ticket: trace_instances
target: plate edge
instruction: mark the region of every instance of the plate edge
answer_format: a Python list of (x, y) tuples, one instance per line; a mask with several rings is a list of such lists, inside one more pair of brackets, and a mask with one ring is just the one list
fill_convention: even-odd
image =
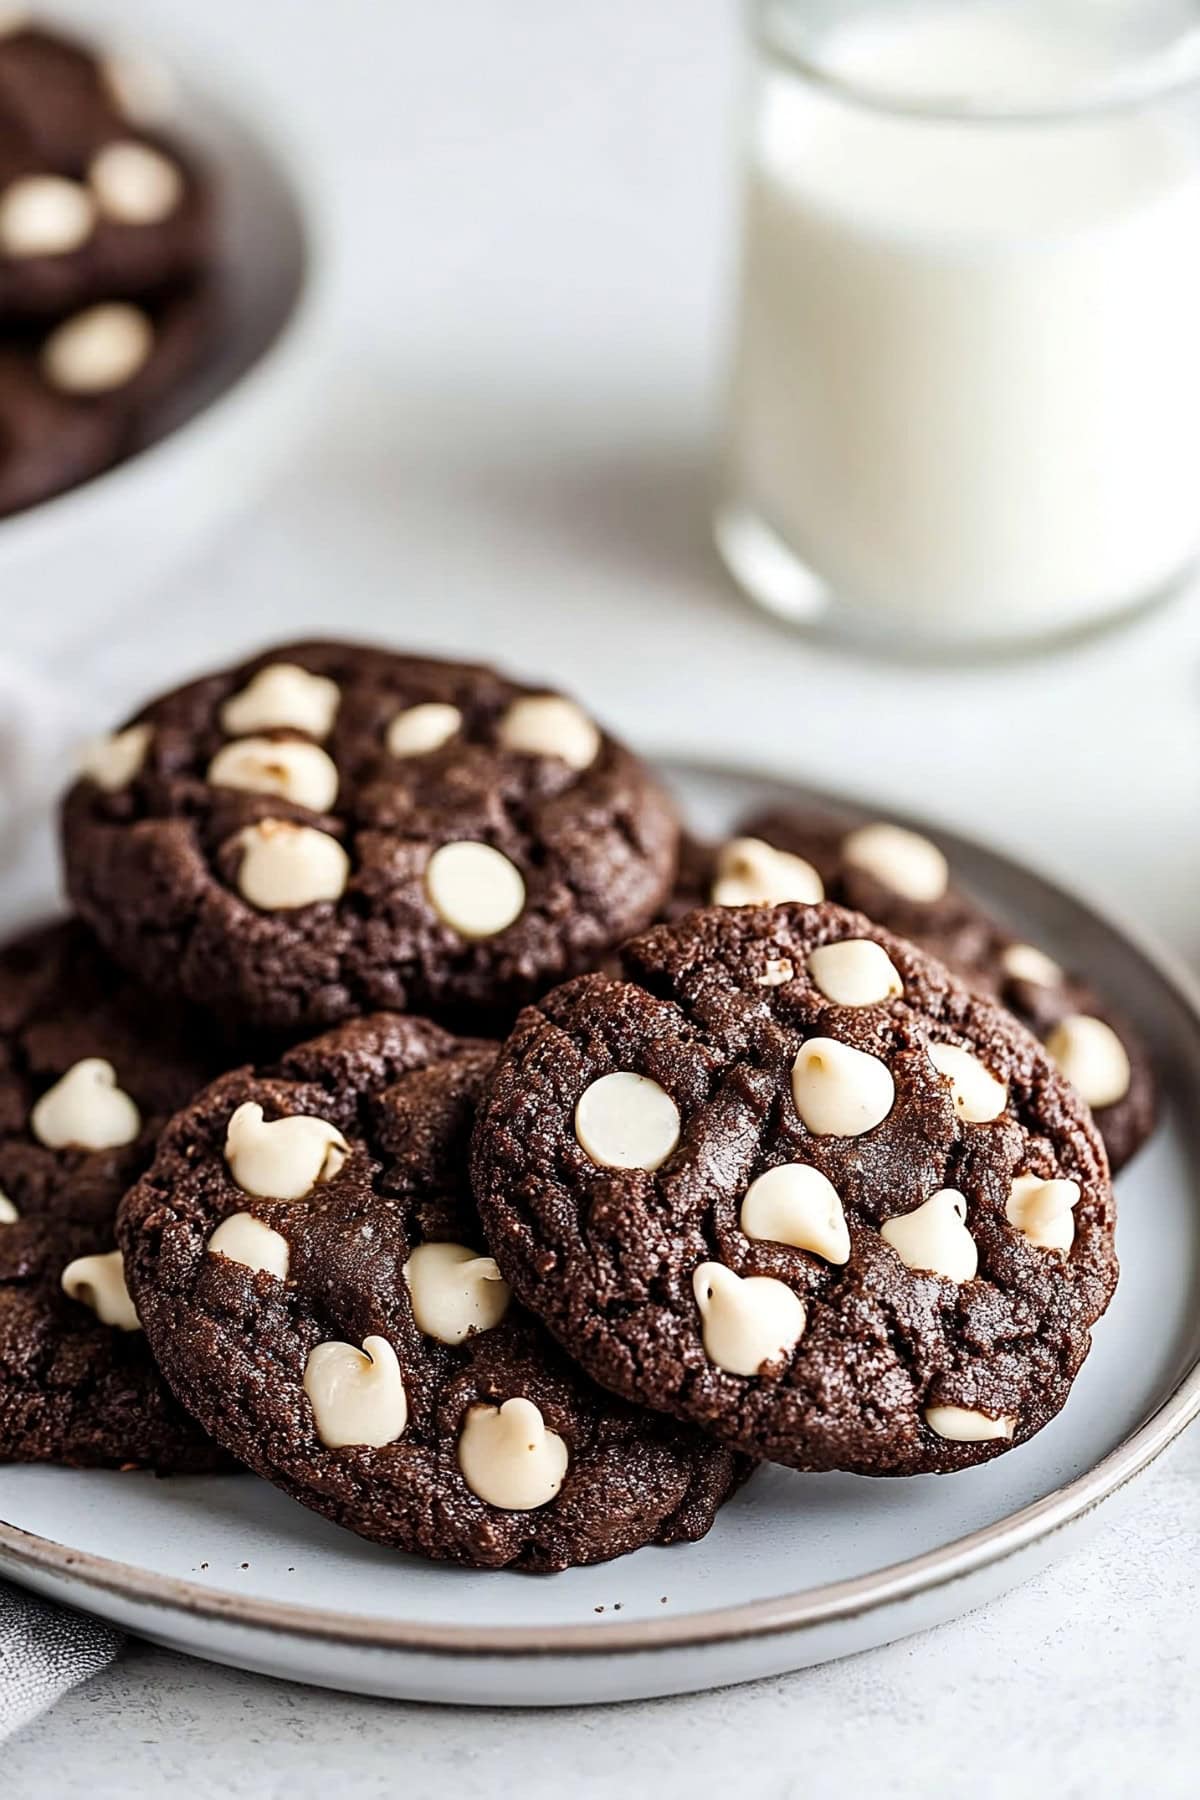
[[(23, 1567), (41, 1569), (88, 1590), (111, 1593), (136, 1605), (160, 1605), (213, 1623), (353, 1647), (448, 1657), (543, 1658), (559, 1655), (586, 1657), (701, 1648), (720, 1643), (783, 1635), (860, 1617), (926, 1592), (936, 1591), (1017, 1556), (1033, 1544), (1080, 1522), (1146, 1471), (1200, 1414), (1200, 1357), (1198, 1353), (1176, 1386), (1146, 1422), (1082, 1475), (1002, 1520), (913, 1558), (839, 1583), (691, 1615), (686, 1619), (648, 1619), (635, 1624), (480, 1627), (408, 1624), (245, 1598), (174, 1577), (151, 1575), (128, 1564), (78, 1551), (0, 1521), (0, 1568), (19, 1581)], [(1124, 938), (1184, 1006), (1200, 1030), (1200, 984), (1180, 957), (1142, 929), (1091, 901), (1002, 846), (997, 850), (950, 827), (933, 826), (935, 835), (1014, 864), (1114, 935)], [(784, 773), (664, 748), (650, 755), (655, 767), (801, 787), (812, 800), (905, 818), (891, 805), (874, 808), (859, 796), (831, 794)]]

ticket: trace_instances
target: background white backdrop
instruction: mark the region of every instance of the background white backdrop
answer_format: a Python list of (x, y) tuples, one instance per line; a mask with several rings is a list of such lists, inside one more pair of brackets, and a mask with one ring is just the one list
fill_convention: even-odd
[[(435, 7), (411, 0), (112, 1), (96, 14), (188, 44), (253, 91), (303, 145), (332, 223), (332, 339), (329, 381), (284, 479), (234, 534), (164, 588), (99, 618), (85, 590), (4, 596), (7, 647), (46, 678), (72, 686), (83, 721), (100, 727), (155, 686), (279, 634), (346, 631), (502, 660), (580, 689), (609, 722), (647, 747), (724, 754), (887, 799), (1002, 843), (1200, 956), (1200, 592), (1111, 637), (1039, 661), (936, 670), (863, 662), (792, 639), (731, 594), (708, 547), (706, 517), (734, 225), (740, 20), (726, 0), (461, 0)], [(1146, 1480), (1132, 1513), (1061, 1568), (973, 1619), (854, 1662), (720, 1695), (579, 1715), (458, 1714), (308, 1693), (138, 1649), (6, 1750), (5, 1788), (15, 1793), (243, 1795), (424, 1792), (470, 1797), (520, 1786), (529, 1798), (652, 1789), (664, 1798), (747, 1786), (760, 1795), (1019, 1793), (1046, 1782), (1062, 1795), (1193, 1793), (1200, 1742), (1200, 1437)]]

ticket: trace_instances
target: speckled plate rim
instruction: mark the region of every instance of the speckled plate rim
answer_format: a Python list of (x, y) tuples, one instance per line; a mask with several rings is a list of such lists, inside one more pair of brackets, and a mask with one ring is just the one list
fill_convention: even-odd
[[(1009, 1560), (1086, 1517), (1145, 1472), (1200, 1414), (1200, 1350), (1195, 1350), (1183, 1376), (1149, 1418), (1089, 1470), (1051, 1493), (986, 1527), (912, 1558), (844, 1581), (673, 1619), (589, 1625), (484, 1627), (386, 1620), (237, 1596), (78, 1550), (0, 1521), (0, 1571), (20, 1581), (22, 1570), (44, 1572), (80, 1591), (79, 1603), (86, 1611), (88, 1594), (99, 1593), (257, 1632), (364, 1648), (442, 1656), (603, 1658), (616, 1654), (689, 1649), (795, 1633), (858, 1618), (952, 1585)], [(883, 814), (928, 832), (949, 848), (1007, 863), (1048, 896), (1083, 915), (1102, 930), (1122, 938), (1159, 981), (1171, 990), (1200, 1035), (1200, 983), (1174, 955), (1142, 932), (1001, 849), (852, 794), (835, 794), (736, 762), (660, 756), (656, 762), (693, 778), (738, 779), (776, 788), (792, 786), (796, 799), (853, 812)]]

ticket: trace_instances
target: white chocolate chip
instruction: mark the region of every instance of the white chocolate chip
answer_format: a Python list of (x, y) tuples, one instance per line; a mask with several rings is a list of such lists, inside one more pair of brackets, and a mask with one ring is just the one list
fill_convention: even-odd
[(574, 770), (583, 771), (594, 762), (601, 746), (601, 734), (592, 719), (573, 701), (559, 695), (548, 694), (523, 697), (513, 702), (501, 720), (498, 729), (498, 741), (506, 749), (531, 755), (556, 757)]
[(414, 1318), (419, 1329), (428, 1336), (453, 1346), (461, 1343), (470, 1333), (486, 1331), (499, 1323), (510, 1304), (511, 1292), (494, 1259), (464, 1246), (447, 1242), (426, 1242), (416, 1248), (404, 1266), (403, 1275), (408, 1286)]
[(443, 922), (464, 938), (486, 939), (504, 931), (519, 917), (525, 905), (525, 885), (521, 873), (508, 858), (488, 844), (460, 840), (440, 847), (429, 859), (424, 882), (430, 902)]
[(137, 226), (159, 223), (176, 210), (183, 196), (184, 182), (180, 167), (157, 149), (134, 140), (119, 140), (108, 143), (93, 157), (88, 170), (88, 183), (102, 214), (118, 223)]
[(953, 1406), (931, 1406), (924, 1410), (925, 1422), (934, 1433), (947, 1441), (969, 1443), (1013, 1439), (1017, 1420), (1013, 1416), (992, 1417), (980, 1411)]
[(835, 1004), (854, 1007), (879, 1004), (903, 994), (902, 980), (887, 952), (874, 941), (852, 939), (823, 946), (812, 952), (808, 959), (809, 972), (821, 993)]
[(978, 1253), (975, 1241), (965, 1224), (967, 1201), (957, 1189), (941, 1189), (909, 1213), (888, 1219), (881, 1228), (881, 1235), (906, 1266), (914, 1271), (935, 1274), (958, 1284), (974, 1280), (978, 1269)]
[(0, 1190), (0, 1224), (15, 1223), (19, 1216), (16, 1206), (7, 1194)]
[(1040, 986), (1053, 987), (1060, 985), (1064, 977), (1064, 972), (1060, 965), (1045, 953), (1033, 945), (1022, 943), (1016, 943), (1007, 947), (1001, 957), (1002, 969), (1010, 978)]
[(791, 1163), (768, 1170), (752, 1182), (742, 1201), (739, 1220), (742, 1231), (751, 1240), (777, 1242), (816, 1254), (831, 1264), (844, 1265), (850, 1256), (850, 1237), (841, 1200), (833, 1184), (820, 1171), (810, 1165)]
[(1073, 1209), (1081, 1197), (1080, 1185), (1071, 1179), (1046, 1179), (1027, 1172), (1014, 1178), (1006, 1206), (1006, 1215), (1010, 1223), (1037, 1247), (1067, 1254), (1071, 1248), (1075, 1233)]
[(336, 1449), (351, 1446), (385, 1447), (402, 1437), (408, 1421), (408, 1404), (399, 1363), (392, 1345), (383, 1336), (366, 1336), (361, 1351), (348, 1343), (333, 1341), (319, 1344), (309, 1352), (302, 1384), (311, 1404), (318, 1437), (327, 1448)]
[(395, 757), (403, 759), (429, 754), (442, 747), (460, 731), (463, 722), (461, 711), (449, 703), (427, 702), (418, 704), (398, 712), (389, 725), (386, 736), (387, 750)]
[(251, 905), (263, 911), (292, 910), (337, 899), (345, 892), (350, 870), (349, 858), (341, 844), (329, 834), (290, 821), (265, 819), (237, 833), (237, 842), (244, 848), (237, 874), (238, 890)]
[(286, 1281), (290, 1262), (290, 1251), (287, 1239), (247, 1211), (226, 1217), (211, 1235), (207, 1244), (207, 1251), (220, 1255), (253, 1271), (269, 1273), (281, 1281)]
[(811, 904), (819, 902), (825, 897), (821, 878), (812, 865), (798, 856), (778, 850), (760, 839), (745, 837), (731, 840), (719, 851), (711, 896), (712, 903), (721, 907), (792, 902)]
[(82, 184), (56, 174), (21, 175), (9, 183), (0, 194), (0, 253), (13, 259), (70, 253), (80, 247), (91, 235), (95, 222), (95, 209), (91, 195)]
[(40, 368), (46, 381), (58, 391), (75, 395), (91, 396), (110, 392), (130, 382), (147, 364), (154, 346), (154, 328), (148, 316), (139, 308), (127, 302), (106, 302), (91, 307), (65, 320), (44, 340), (40, 355)]
[(946, 1043), (935, 1043), (928, 1046), (927, 1055), (935, 1068), (951, 1082), (954, 1109), (957, 1117), (966, 1122), (981, 1123), (993, 1121), (1003, 1113), (1007, 1104), (1007, 1088), (970, 1052)]
[(1105, 1022), (1089, 1015), (1075, 1014), (1064, 1018), (1046, 1038), (1045, 1047), (1053, 1062), (1090, 1108), (1099, 1109), (1115, 1104), (1128, 1094), (1132, 1076), (1129, 1056), (1117, 1033)]
[(120, 52), (102, 58), (99, 66), (101, 79), (118, 111), (130, 122), (146, 127), (162, 125), (175, 110), (176, 84), (174, 76), (166, 65), (141, 53)]
[(808, 1130), (816, 1135), (859, 1136), (875, 1128), (888, 1116), (894, 1103), (895, 1091), (892, 1073), (883, 1060), (827, 1037), (817, 1037), (807, 1040), (799, 1050), (792, 1068), (792, 1089), (796, 1110)]
[(51, 1149), (76, 1148), (94, 1151), (120, 1147), (135, 1141), (142, 1127), (139, 1111), (133, 1100), (117, 1084), (116, 1073), (111, 1063), (101, 1058), (85, 1058), (74, 1064), (36, 1103), (30, 1115), (30, 1128), (39, 1141)]
[(699, 1265), (693, 1274), (693, 1292), (702, 1318), (704, 1350), (709, 1360), (729, 1374), (755, 1377), (763, 1366), (790, 1354), (806, 1328), (806, 1306), (786, 1284), (771, 1277), (755, 1276), (743, 1278), (721, 1263), (709, 1262)]
[(478, 1404), (468, 1410), (457, 1448), (458, 1463), (467, 1486), (481, 1501), (505, 1511), (534, 1510), (549, 1503), (560, 1491), (569, 1463), (568, 1447), (560, 1435), (545, 1426), (540, 1409), (528, 1399), (519, 1397), (506, 1400), (500, 1407)]
[(304, 740), (280, 740), (257, 736), (228, 742), (214, 757), (206, 774), (210, 785), (275, 795), (318, 813), (329, 812), (337, 796), (339, 778), (336, 765), (321, 746)]
[(575, 1108), (574, 1123), (576, 1139), (592, 1161), (604, 1167), (653, 1171), (662, 1165), (675, 1149), (680, 1135), (680, 1115), (673, 1099), (652, 1079), (627, 1071), (615, 1071), (594, 1081), (582, 1094)]
[(768, 959), (761, 974), (755, 978), (755, 985), (771, 988), (787, 984), (794, 978), (794, 965), (789, 958), (778, 958)]
[(881, 822), (859, 827), (843, 840), (842, 853), (846, 862), (868, 873), (883, 885), (905, 898), (918, 903), (931, 904), (943, 897), (949, 884), (949, 868), (943, 853), (928, 838), (892, 824)]
[(294, 1201), (304, 1198), (314, 1187), (334, 1179), (344, 1165), (350, 1149), (340, 1131), (325, 1119), (304, 1115), (293, 1115), (265, 1122), (262, 1106), (247, 1100), (236, 1109), (228, 1122), (224, 1155), (234, 1180), (242, 1191), (258, 1197)]
[(230, 736), (243, 736), (267, 730), (290, 728), (322, 741), (330, 734), (340, 699), (340, 690), (334, 680), (312, 673), (299, 665), (280, 663), (261, 668), (245, 688), (225, 702), (220, 713), (222, 727)]
[(135, 724), (111, 735), (94, 740), (83, 748), (79, 765), (80, 773), (93, 781), (106, 792), (116, 792), (128, 785), (142, 769), (152, 738), (152, 728), (147, 724)]
[(71, 1299), (88, 1307), (103, 1324), (128, 1332), (140, 1330), (140, 1323), (125, 1283), (121, 1253), (116, 1249), (109, 1253), (84, 1256), (69, 1263), (64, 1270), (61, 1279), (62, 1291)]

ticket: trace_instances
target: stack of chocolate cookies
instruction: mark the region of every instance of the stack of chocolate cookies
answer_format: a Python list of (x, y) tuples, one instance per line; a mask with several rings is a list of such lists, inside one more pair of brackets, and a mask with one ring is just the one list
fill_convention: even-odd
[(215, 326), (214, 274), (217, 257), (214, 198), (210, 177), (168, 129), (171, 100), (164, 74), (152, 65), (98, 54), (58, 32), (39, 28), (13, 8), (0, 23), (0, 516), (11, 514), (88, 479), (136, 449), (212, 342)]
[(870, 1474), (956, 1471), (995, 1456), (1039, 1431), (1064, 1403), (1117, 1279), (1110, 1159), (1130, 1157), (1153, 1126), (1152, 1076), (1136, 1041), (1092, 993), (957, 892), (937, 847), (894, 826), (791, 817), (755, 821), (722, 847), (687, 841), (673, 803), (644, 765), (572, 700), (477, 667), (334, 643), (282, 646), (160, 698), (91, 751), (62, 811), (67, 886), (78, 917), (10, 945), (0, 964), (0, 1457), (197, 1470), (234, 1459), (354, 1532), (415, 1553), (477, 1566), (552, 1570), (701, 1535), (757, 1460)]

